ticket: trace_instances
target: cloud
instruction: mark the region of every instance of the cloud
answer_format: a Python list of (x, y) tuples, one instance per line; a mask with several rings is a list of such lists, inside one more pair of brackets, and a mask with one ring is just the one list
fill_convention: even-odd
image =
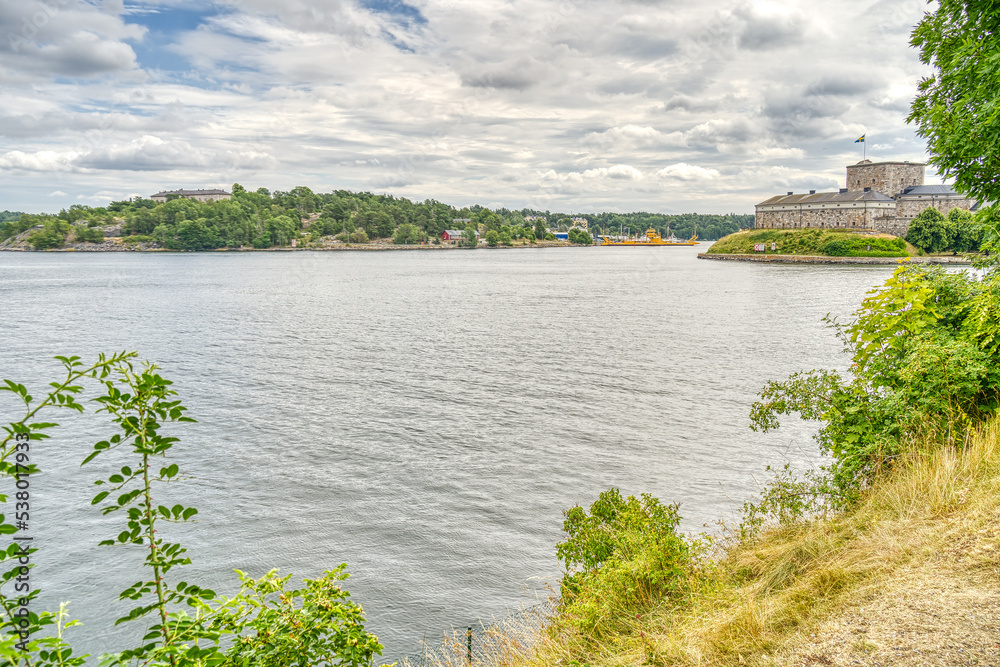
[[(305, 183), (315, 188), (380, 189), (404, 196), (463, 204), (498, 202), (515, 209), (533, 200), (554, 211), (676, 207), (709, 212), (748, 211), (768, 194), (831, 178), (857, 157), (852, 139), (868, 131), (873, 158), (921, 160), (925, 146), (904, 121), (923, 69), (901, 26), (918, 22), (924, 9), (920, 0), (845, 0), (833, 6), (798, 0), (707, 0), (704, 4), (659, 0), (536, 2), (525, 0), (242, 0), (200, 5), (184, 0), (137, 4), (110, 0), (5, 0), (0, 3), (0, 170), (0, 190), (11, 205), (40, 209), (53, 201), (31, 181), (50, 173), (68, 193), (158, 189), (163, 182), (244, 182), (279, 190)], [(688, 186), (666, 202), (663, 187), (674, 181)]]
[(667, 166), (656, 172), (661, 178), (666, 178), (684, 181), (706, 181), (716, 179), (720, 177), (720, 172), (712, 168), (706, 168), (681, 162)]
[(0, 156), (0, 169), (46, 172), (59, 172), (70, 171), (74, 169), (74, 162), (79, 154), (75, 152), (39, 151), (32, 153), (26, 153), (15, 149)]
[(733, 14), (744, 23), (738, 35), (738, 47), (752, 51), (773, 50), (795, 45), (801, 44), (805, 38), (808, 24), (804, 16), (797, 11), (786, 7), (775, 7), (763, 8), (748, 3), (737, 7)]
[(591, 132), (586, 134), (582, 140), (582, 144), (605, 150), (613, 146), (620, 147), (635, 147), (661, 143), (667, 140), (667, 137), (657, 130), (649, 126), (629, 125), (613, 127), (601, 132)]

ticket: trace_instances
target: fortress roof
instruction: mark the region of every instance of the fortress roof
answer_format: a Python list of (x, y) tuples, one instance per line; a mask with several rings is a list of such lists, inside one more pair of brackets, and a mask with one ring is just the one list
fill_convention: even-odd
[(150, 196), (153, 197), (164, 196), (173, 194), (181, 196), (196, 196), (219, 195), (228, 195), (229, 193), (219, 189), (206, 189), (192, 190), (178, 189), (180, 190), (166, 191), (162, 191)]
[(904, 195), (959, 195), (950, 185), (916, 185), (905, 188), (902, 193)]
[(879, 192), (873, 191), (843, 191), (836, 192), (801, 194), (793, 194), (772, 197), (756, 205), (758, 206), (833, 203), (858, 202), (870, 201), (875, 202), (893, 202), (892, 198)]

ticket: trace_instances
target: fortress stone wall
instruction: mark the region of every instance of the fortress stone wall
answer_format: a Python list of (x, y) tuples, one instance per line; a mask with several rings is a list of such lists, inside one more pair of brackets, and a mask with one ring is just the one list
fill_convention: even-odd
[(864, 160), (847, 168), (847, 187), (835, 192), (796, 194), (790, 192), (783, 196), (776, 196), (756, 205), (755, 228), (802, 228), (806, 227), (866, 229), (905, 237), (911, 220), (927, 207), (933, 207), (945, 214), (955, 208), (970, 210), (975, 209), (975, 203), (944, 185), (924, 185), (924, 163), (888, 162), (875, 163)]

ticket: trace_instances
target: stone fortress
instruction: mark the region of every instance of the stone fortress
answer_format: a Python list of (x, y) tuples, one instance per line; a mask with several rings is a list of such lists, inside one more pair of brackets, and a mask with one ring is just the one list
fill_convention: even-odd
[(819, 193), (811, 189), (808, 194), (795, 194), (789, 191), (786, 195), (773, 197), (756, 205), (755, 228), (804, 228), (808, 227), (829, 228), (864, 229), (905, 237), (911, 220), (927, 207), (934, 207), (946, 215), (953, 208), (975, 211), (976, 203), (946, 185), (924, 185), (925, 164), (909, 162), (875, 162), (863, 160), (847, 167), (846, 187), (837, 192)]

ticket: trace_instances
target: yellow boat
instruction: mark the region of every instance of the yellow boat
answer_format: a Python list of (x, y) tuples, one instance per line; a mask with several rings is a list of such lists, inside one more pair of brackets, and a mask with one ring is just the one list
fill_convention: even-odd
[(697, 236), (697, 231), (688, 241), (683, 241), (672, 236), (664, 240), (653, 228), (649, 228), (646, 232), (646, 239), (641, 239), (613, 240), (606, 236), (600, 236), (603, 240), (601, 245), (606, 246), (691, 246), (698, 245)]

